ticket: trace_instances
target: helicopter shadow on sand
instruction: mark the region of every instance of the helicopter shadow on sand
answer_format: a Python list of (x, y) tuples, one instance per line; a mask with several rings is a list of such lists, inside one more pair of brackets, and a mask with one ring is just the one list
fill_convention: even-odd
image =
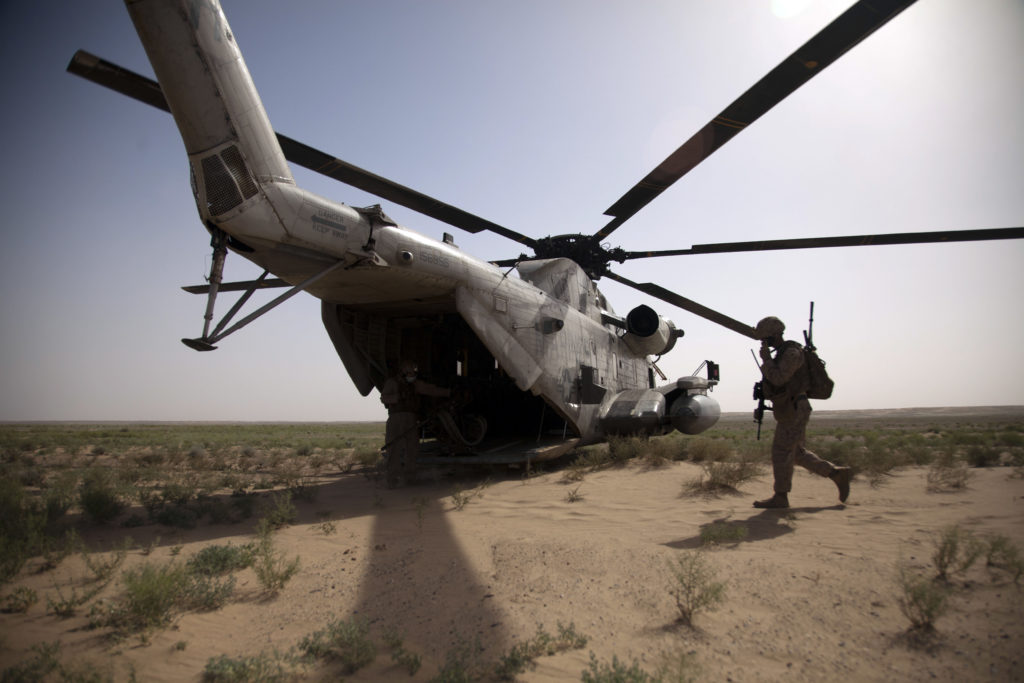
[(339, 563), (361, 558), (351, 578), (359, 584), (351, 615), (368, 621), (375, 630), (398, 632), (413, 651), (438, 655), (460, 644), (474, 644), (493, 652), (505, 651), (511, 642), (505, 617), (484, 574), (466, 554), (451, 523), (453, 490), (471, 491), (485, 479), (493, 483), (507, 476), (518, 478), (520, 474), (468, 473), (426, 468), (415, 485), (389, 490), (377, 472), (346, 474), (315, 486), (306, 501), (300, 496), (295, 500), (299, 513), (296, 524), (337, 523), (339, 540), (347, 533), (341, 526), (350, 521), (363, 528), (361, 518), (371, 517), (369, 531), (354, 531), (363, 546), (353, 548), (349, 555), (339, 555)]
[(709, 545), (736, 546), (740, 544), (774, 539), (796, 531), (793, 522), (798, 514), (812, 514), (832, 510), (842, 510), (845, 506), (841, 504), (830, 506), (794, 507), (783, 509), (763, 509), (740, 519), (731, 513), (702, 524), (698, 533), (694, 536), (667, 542), (662, 545), (676, 549), (700, 549)]
[[(415, 653), (443, 653), (458, 643), (479, 643), (482, 648), (500, 653), (511, 644), (505, 616), (483, 574), (463, 550), (450, 521), (453, 507), (448, 503), (454, 489), (470, 490), (484, 477), (425, 475), (421, 484), (389, 490), (376, 473), (348, 472), (330, 476), (325, 480), (290, 493), (295, 512), (290, 528), (310, 527), (310, 541), (321, 535), (314, 526), (329, 523), (337, 546), (337, 563), (321, 569), (332, 574), (335, 581), (351, 580), (356, 590), (349, 615), (367, 620), (375, 630), (398, 632)], [(251, 517), (212, 524), (205, 517), (187, 529), (152, 522), (131, 529), (135, 543), (151, 549), (166, 546), (249, 539), (256, 533), (258, 521), (272, 511), (288, 492), (281, 490), (246, 495), (254, 502)], [(110, 527), (83, 528), (84, 543), (93, 548), (113, 547), (115, 543)], [(238, 497), (223, 494), (207, 497), (207, 503), (227, 507)], [(142, 508), (126, 511), (125, 515), (146, 514)], [(491, 482), (502, 478), (491, 473)]]
[(477, 566), (461, 547), (451, 522), (452, 506), (448, 504), (453, 488), (471, 489), (469, 481), (440, 479), (396, 490), (377, 489), (377, 495), (386, 501), (374, 514), (367, 557), (354, 614), (383, 629), (393, 628), (401, 632), (415, 650), (438, 654), (462, 644), (497, 652), (505, 650), (511, 642), (505, 615), (497, 602), (485, 568)]

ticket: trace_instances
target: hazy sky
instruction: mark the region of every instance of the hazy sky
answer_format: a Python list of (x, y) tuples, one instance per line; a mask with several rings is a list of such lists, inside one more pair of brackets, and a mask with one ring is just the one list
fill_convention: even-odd
[[(601, 212), (695, 131), (851, 3), (841, 2), (577, 0), (308, 2), (224, 0), (225, 10), (276, 130), (530, 236), (598, 230), (606, 221)], [(153, 75), (122, 3), (93, 0), (80, 3), (1, 3), (5, 156), (2, 183), (4, 248), (0, 252), (0, 420), (323, 420), (384, 418), (378, 395), (359, 398), (323, 330), (317, 300), (303, 294), (202, 355), (185, 348), (178, 339), (200, 335), (205, 300), (179, 288), (201, 283), (209, 265), (208, 235), (198, 220), (188, 181), (186, 157), (171, 116), (64, 73), (69, 57), (80, 47), (146, 75)], [(609, 242), (632, 250), (680, 248), (697, 243), (849, 234), (1021, 226), (1024, 213), (1024, 1), (921, 0), (721, 149), (611, 236)], [(681, 257), (628, 262), (615, 270), (636, 281), (653, 281), (750, 324), (767, 314), (779, 315), (799, 340), (810, 299), (816, 302), (815, 338), (838, 388), (822, 409), (1024, 404), (1024, 240), (998, 242)], [(751, 410), (750, 387), (758, 377), (746, 338), (607, 280), (599, 284), (619, 313), (646, 302), (687, 332), (659, 366), (672, 377), (690, 374), (707, 357), (722, 363), (722, 383), (714, 393), (726, 411)], [(521, 246), (493, 235), (468, 235), (385, 202), (385, 211), (402, 224), (437, 238), (447, 229), (465, 251), (490, 259), (516, 256)], [(360, 207), (380, 200), (298, 169), (296, 179), (314, 192)], [(258, 272), (232, 254), (226, 276), (242, 280)]]

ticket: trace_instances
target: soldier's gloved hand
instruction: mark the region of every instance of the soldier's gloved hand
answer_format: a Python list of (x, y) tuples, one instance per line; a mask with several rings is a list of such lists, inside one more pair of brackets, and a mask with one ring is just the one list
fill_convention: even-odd
[(760, 356), (763, 362), (767, 362), (772, 359), (771, 354), (771, 350), (769, 346), (767, 341), (762, 341), (762, 344), (760, 348)]

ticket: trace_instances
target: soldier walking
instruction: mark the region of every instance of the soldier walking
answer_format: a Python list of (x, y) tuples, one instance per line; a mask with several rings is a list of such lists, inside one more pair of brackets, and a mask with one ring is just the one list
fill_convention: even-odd
[(794, 468), (797, 464), (820, 476), (831, 478), (837, 487), (840, 501), (845, 502), (848, 498), (852, 473), (849, 467), (841, 467), (820, 458), (805, 448), (806, 430), (812, 410), (807, 395), (809, 380), (802, 347), (798, 342), (783, 340), (784, 323), (772, 315), (761, 320), (755, 327), (755, 337), (762, 342), (760, 351), (764, 398), (772, 401), (772, 411), (777, 424), (772, 442), (771, 455), (774, 478), (774, 493), (772, 497), (754, 502), (754, 508), (788, 508)]

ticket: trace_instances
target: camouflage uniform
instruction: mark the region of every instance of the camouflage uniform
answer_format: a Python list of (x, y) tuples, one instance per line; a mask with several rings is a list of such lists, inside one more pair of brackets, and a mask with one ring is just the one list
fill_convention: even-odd
[(419, 432), (420, 396), (448, 397), (450, 393), (448, 389), (442, 388), (416, 378), (416, 365), (409, 363), (402, 363), (398, 377), (389, 378), (381, 388), (381, 400), (389, 410), (385, 438), (387, 449), (386, 457), (387, 481), (389, 486), (397, 486), (402, 477), (407, 482), (412, 482), (415, 478), (419, 446)]
[(783, 344), (773, 357), (762, 364), (765, 398), (772, 400), (772, 410), (777, 424), (773, 439), (771, 452), (774, 475), (774, 490), (778, 493), (787, 493), (791, 490), (794, 466), (799, 465), (820, 476), (828, 477), (836, 468), (833, 464), (822, 459), (805, 448), (806, 430), (812, 410), (806, 394), (807, 382), (802, 349), (798, 343), (789, 341)]
[[(809, 387), (809, 379), (801, 345), (795, 341), (782, 341), (783, 323), (776, 318), (764, 318), (755, 329), (757, 336), (764, 342), (761, 350), (763, 382), (762, 386), (765, 398), (772, 401), (772, 409), (776, 424), (771, 450), (775, 496), (769, 500), (755, 502), (756, 507), (788, 507), (788, 494), (792, 487), (792, 480), (795, 465), (799, 465), (820, 476), (831, 478), (838, 485), (840, 500), (845, 502), (849, 490), (850, 468), (836, 466), (806, 449), (806, 430), (812, 410), (806, 394)], [(777, 348), (773, 355), (769, 349), (769, 341)]]

